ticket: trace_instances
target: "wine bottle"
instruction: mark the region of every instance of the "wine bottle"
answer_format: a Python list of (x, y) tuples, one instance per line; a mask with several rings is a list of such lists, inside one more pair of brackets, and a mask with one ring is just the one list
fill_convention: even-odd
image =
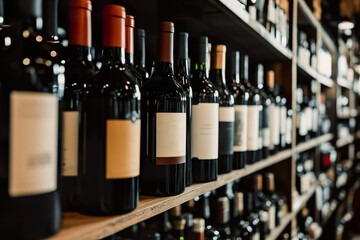
[(269, 210), (269, 229), (270, 231), (274, 230), (275, 227), (280, 225), (282, 219), (285, 215), (285, 213), (283, 209), (283, 207), (285, 203), (283, 198), (279, 196), (275, 190), (275, 178), (273, 173), (266, 173), (265, 178), (265, 190), (264, 192), (267, 197), (267, 198), (271, 200), (272, 204), (271, 208)]
[(260, 131), (262, 132), (261, 136), (262, 144), (262, 155), (261, 153), (262, 158), (266, 158), (269, 156), (269, 152), (270, 138), (271, 137), (270, 130), (269, 122), (270, 116), (270, 110), (271, 100), (267, 94), (264, 89), (264, 66), (261, 64), (259, 64), (257, 70), (257, 86), (261, 100), (262, 104), (262, 113), (260, 117), (262, 122), (262, 124), (260, 127)]
[(178, 36), (177, 41), (177, 56), (176, 77), (185, 92), (186, 96), (186, 186), (190, 186), (193, 182), (192, 171), (191, 148), (191, 128), (192, 110), (193, 92), (188, 74), (189, 72), (188, 59), (189, 61), (188, 52), (188, 38), (189, 34), (185, 32), (181, 32), (176, 36)]
[(234, 103), (234, 97), (230, 92), (226, 84), (225, 71), (225, 67), (226, 45), (217, 45), (215, 53), (215, 60), (213, 66), (213, 74), (212, 81), (218, 89), (219, 93), (220, 104), (219, 113), (219, 146), (218, 169), (218, 173), (227, 173), (231, 171), (233, 166), (233, 154), (234, 132), (234, 122), (235, 118)]
[[(103, 63), (96, 81), (90, 87), (88, 91), (85, 122), (86, 142), (85, 152), (86, 156), (81, 178), (80, 211), (87, 214), (96, 215), (110, 215), (128, 212), (137, 207), (139, 196), (140, 148), (140, 92), (137, 80), (125, 63), (125, 8), (118, 5), (105, 5), (102, 12), (103, 20)], [(114, 34), (112, 29), (117, 29), (121, 34)]]
[(137, 29), (136, 32), (136, 36), (135, 41), (136, 39), (135, 50), (135, 67), (136, 69), (140, 74), (142, 78), (143, 82), (147, 81), (148, 77), (149, 79), (149, 74), (146, 68), (146, 44), (145, 40), (146, 36), (145, 31), (144, 29)]
[(194, 214), (190, 213), (187, 212), (183, 214), (184, 217), (186, 221), (184, 232), (184, 238), (187, 239), (191, 239), (193, 235), (194, 221), (193, 215)]
[(126, 24), (125, 33), (126, 37), (125, 46), (125, 57), (126, 63), (131, 71), (131, 72), (136, 78), (139, 85), (140, 86), (141, 86), (143, 81), (141, 76), (139, 72), (136, 69), (134, 65), (134, 33), (135, 21), (134, 16), (128, 14), (126, 15), (125, 26)]
[(259, 110), (260, 98), (258, 94), (254, 91), (254, 87), (250, 84), (249, 79), (249, 59), (248, 55), (243, 55), (241, 59), (241, 67), (240, 71), (241, 75), (241, 80), (246, 88), (249, 94), (248, 109), (248, 114), (247, 122), (252, 124), (247, 124), (247, 149), (246, 164), (252, 164), (258, 161), (257, 157), (257, 153), (259, 145), (258, 143), (259, 137)]
[(234, 97), (235, 101), (235, 111), (234, 138), (234, 142), (233, 169), (239, 169), (244, 168), (246, 162), (247, 146), (247, 118), (248, 108), (247, 106), (249, 98), (249, 94), (246, 89), (244, 85), (240, 81), (240, 51), (232, 52), (231, 71), (231, 75), (228, 79), (228, 85), (230, 90)]
[(276, 100), (277, 96), (276, 96), (274, 91), (275, 83), (275, 73), (273, 70), (269, 70), (268, 72), (267, 70), (267, 83), (266, 90), (271, 99), (270, 110), (269, 112), (270, 116), (269, 122), (270, 128), (270, 142), (269, 149), (271, 153), (272, 154), (276, 153), (279, 149), (280, 137), (280, 108), (279, 104)]
[(141, 107), (142, 111), (141, 118), (142, 129), (141, 146), (141, 164), (140, 179), (141, 193), (145, 195), (152, 195), (156, 194), (167, 195), (174, 195), (182, 193), (185, 189), (185, 167), (186, 145), (186, 96), (181, 86), (176, 80), (173, 71), (173, 46), (174, 24), (171, 22), (162, 22), (160, 25), (160, 31), (158, 45), (158, 58), (153, 75), (142, 87)]
[(204, 240), (205, 238), (204, 234), (205, 230), (205, 220), (202, 218), (195, 218), (193, 222), (193, 238), (189, 238), (191, 239), (198, 240)]
[[(259, 216), (260, 224), (260, 239), (265, 239), (267, 234), (270, 232), (270, 219), (274, 219), (274, 212), (272, 211), (273, 207), (272, 203), (265, 195), (263, 191), (263, 178), (261, 174), (256, 174), (254, 177), (254, 189), (253, 187), (254, 195), (254, 201), (255, 209)], [(272, 214), (271, 216), (269, 215)]]
[(292, 121), (293, 115), (293, 111), (292, 109), (288, 109), (287, 111), (286, 128), (286, 148), (291, 148), (292, 142), (292, 130), (293, 126)]
[(311, 81), (311, 98), (309, 102), (309, 106), (312, 110), (312, 112), (311, 117), (312, 115), (311, 123), (312, 121), (310, 133), (312, 137), (314, 137), (318, 136), (318, 129), (319, 124), (318, 120), (319, 118), (319, 114), (318, 110), (316, 96), (317, 82), (318, 81), (315, 80)]
[(1, 74), (0, 87), (0, 194), (1, 198), (0, 211), (0, 226), (1, 238), (8, 239), (38, 239), (47, 237), (54, 234), (60, 229), (61, 221), (61, 215), (60, 202), (57, 187), (58, 151), (58, 98), (49, 88), (51, 80), (50, 76), (44, 83), (36, 61), (44, 61), (42, 54), (43, 42), (37, 40), (44, 37), (40, 36), (42, 17), (42, 0), (32, 0), (21, 2), (15, 12), (17, 19), (8, 29), (10, 34), (4, 37), (4, 46), (0, 50), (0, 70)]
[(267, 3), (267, 13), (266, 24), (265, 26), (266, 28), (275, 39), (276, 37), (276, 7), (275, 0), (268, 0)]
[(10, 25), (6, 24), (4, 16), (4, 5), (3, 0), (0, 0), (0, 51), (3, 56), (5, 56), (6, 52), (11, 45), (12, 34), (11, 33), (11, 29)]
[(287, 144), (286, 143), (286, 131), (287, 113), (287, 109), (288, 111), (286, 104), (287, 104), (287, 100), (286, 98), (282, 96), (281, 98), (280, 107), (280, 140), (279, 149), (285, 149)]
[(218, 232), (219, 230), (220, 235), (220, 239), (228, 239), (231, 235), (231, 229), (229, 225), (230, 217), (230, 202), (228, 198), (224, 196), (225, 197), (221, 197), (217, 198), (216, 203), (216, 216), (215, 227)]
[(175, 218), (174, 217), (172, 224), (173, 228), (172, 233), (172, 237), (173, 235), (174, 239), (180, 239), (178, 240), (184, 239), (185, 233), (185, 227), (186, 221), (183, 216), (179, 216)]
[(195, 65), (195, 69), (194, 78), (192, 79), (193, 97), (193, 105), (191, 141), (191, 155), (193, 167), (193, 177), (195, 181), (203, 182), (216, 180), (218, 172), (218, 146), (219, 126), (218, 122), (219, 116), (219, 93), (215, 86), (208, 79), (207, 61), (208, 51), (208, 37), (201, 37), (199, 47), (199, 63)]
[(85, 126), (84, 117), (86, 116), (85, 107), (87, 103), (87, 99), (88, 87), (92, 82), (97, 73), (97, 71), (92, 61), (91, 48), (92, 43), (91, 32), (91, 17), (92, 5), (90, 1), (85, 1), (81, 2), (75, 1), (70, 1), (70, 13), (68, 58), (65, 65), (65, 84), (64, 97), (62, 101), (62, 106), (63, 110), (62, 115), (62, 158), (61, 181), (61, 197), (63, 210), (66, 211), (76, 210), (79, 204), (78, 199), (80, 192), (80, 181), (79, 174), (82, 170), (84, 159), (84, 149), (86, 145), (85, 132), (82, 126)]
[(251, 227), (252, 231), (250, 237), (251, 235), (251, 239), (256, 240), (260, 240), (260, 218), (259, 214), (256, 210), (254, 204), (255, 206), (255, 200), (254, 193), (249, 189), (250, 190), (246, 192), (245, 197), (245, 213), (247, 217), (247, 221), (249, 222), (249, 226)]

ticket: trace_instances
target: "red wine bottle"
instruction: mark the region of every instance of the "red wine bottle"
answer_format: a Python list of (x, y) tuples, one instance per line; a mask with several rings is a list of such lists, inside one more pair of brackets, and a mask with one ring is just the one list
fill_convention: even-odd
[(212, 80), (219, 92), (219, 100), (220, 104), (219, 113), (219, 148), (218, 169), (218, 173), (227, 173), (232, 171), (233, 165), (233, 155), (234, 133), (234, 121), (235, 117), (234, 104), (234, 97), (230, 92), (226, 84), (225, 73), (225, 67), (226, 45), (217, 45), (216, 47), (215, 60), (213, 66), (213, 75)]
[(246, 89), (244, 85), (240, 81), (240, 51), (234, 51), (231, 55), (231, 74), (228, 78), (228, 85), (230, 90), (234, 97), (235, 101), (235, 113), (234, 136), (234, 144), (233, 169), (239, 169), (244, 168), (246, 162), (247, 146), (247, 119), (249, 94)]
[(193, 177), (195, 181), (203, 182), (216, 180), (218, 173), (217, 165), (218, 157), (218, 146), (219, 126), (218, 122), (219, 114), (219, 93), (215, 86), (210, 81), (208, 78), (207, 62), (208, 50), (208, 37), (201, 37), (199, 47), (199, 58), (198, 62), (195, 66), (194, 78), (192, 79), (193, 95), (193, 103), (192, 128), (191, 134), (192, 142), (191, 154), (193, 166)]
[(126, 63), (134, 76), (136, 77), (137, 81), (140, 86), (142, 85), (142, 77), (138, 71), (136, 69), (134, 65), (134, 33), (135, 21), (134, 16), (127, 14), (126, 17), (126, 36), (125, 55)]
[(147, 81), (149, 77), (149, 74), (146, 68), (146, 44), (145, 40), (146, 36), (145, 31), (144, 29), (137, 29), (136, 34), (136, 39), (135, 37), (136, 42), (135, 47), (135, 67), (136, 69), (140, 74), (142, 78), (143, 82)]
[[(84, 213), (94, 215), (110, 215), (128, 212), (137, 207), (139, 196), (140, 148), (140, 92), (137, 80), (125, 63), (125, 8), (118, 5), (105, 5), (103, 12), (103, 63), (96, 81), (90, 86), (87, 98), (86, 113), (86, 140), (84, 166), (81, 176), (80, 210)], [(121, 34), (113, 34), (116, 29)]]
[(173, 52), (174, 24), (171, 22), (161, 22), (158, 43), (158, 56), (154, 72), (149, 80), (142, 86), (141, 107), (142, 111), (141, 118), (141, 127), (142, 131), (141, 144), (141, 156), (140, 183), (141, 193), (145, 195), (174, 195), (182, 193), (185, 189), (185, 167), (186, 145), (186, 96), (180, 84), (176, 81), (173, 70)]
[(16, 10), (17, 20), (11, 24), (11, 34), (4, 38), (5, 48), (0, 48), (0, 70), (1, 74), (0, 87), (0, 210), (0, 225), (1, 239), (37, 239), (44, 238), (56, 233), (59, 229), (61, 224), (61, 214), (60, 203), (57, 186), (58, 148), (58, 100), (49, 87), (51, 80), (50, 76), (44, 83), (35, 61), (44, 61), (42, 54), (42, 42), (37, 40), (44, 38), (40, 35), (42, 18), (42, 0), (30, 0), (21, 2)]
[(192, 172), (191, 151), (191, 128), (192, 110), (193, 92), (188, 72), (189, 72), (188, 67), (189, 60), (188, 53), (188, 40), (189, 34), (185, 32), (180, 32), (177, 36), (177, 47), (176, 45), (177, 52), (176, 73), (176, 77), (186, 94), (186, 123), (187, 121), (186, 128), (186, 186), (190, 186), (193, 182)]
[(84, 156), (84, 148), (86, 145), (85, 132), (83, 126), (85, 126), (85, 118), (86, 114), (85, 107), (87, 103), (87, 98), (88, 88), (92, 82), (97, 72), (92, 60), (91, 47), (92, 43), (91, 32), (91, 17), (92, 5), (90, 0), (80, 1), (72, 0), (70, 3), (70, 13), (68, 58), (65, 65), (65, 86), (64, 97), (62, 103), (63, 112), (62, 113), (62, 158), (61, 181), (61, 194), (62, 206), (64, 211), (71, 211), (76, 210), (79, 205), (78, 198), (80, 191), (80, 183), (79, 174), (82, 170)]

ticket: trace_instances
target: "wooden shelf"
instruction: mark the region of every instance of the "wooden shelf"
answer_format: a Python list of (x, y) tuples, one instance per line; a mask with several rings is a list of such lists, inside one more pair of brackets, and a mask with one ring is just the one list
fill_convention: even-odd
[(338, 77), (337, 80), (337, 84), (342, 87), (344, 88), (351, 89), (352, 87), (352, 83), (347, 80), (343, 78)]
[(353, 143), (354, 139), (355, 138), (351, 135), (348, 136), (344, 138), (341, 138), (336, 141), (336, 147), (339, 148), (343, 147), (352, 143)]
[(300, 153), (308, 150), (313, 148), (317, 146), (321, 143), (325, 142), (330, 141), (333, 139), (333, 134), (329, 133), (315, 138), (303, 143), (298, 144), (296, 147), (295, 151), (296, 153)]
[(314, 194), (316, 189), (317, 184), (316, 183), (314, 187), (313, 185), (307, 193), (300, 196), (296, 199), (295, 200), (293, 206), (293, 211), (292, 211), (294, 215), (293, 217), (297, 217), (296, 216), (300, 211), (301, 209), (308, 201)]
[(246, 167), (245, 169), (235, 170), (227, 174), (219, 175), (218, 180), (213, 182), (205, 183), (196, 183), (186, 189), (184, 193), (176, 196), (166, 197), (156, 197), (140, 196), (139, 206), (133, 211), (129, 213), (117, 216), (105, 217), (99, 217), (87, 216), (73, 212), (64, 214), (63, 225), (61, 231), (50, 239), (57, 239), (61, 240), (72, 239), (99, 239), (124, 229), (137, 223), (159, 214), (205, 193), (222, 186), (237, 179), (248, 175), (275, 164), (284, 160), (289, 159), (292, 155), (292, 150), (288, 149), (280, 152), (266, 159), (252, 165)]
[(330, 88), (334, 85), (334, 81), (332, 79), (322, 75), (323, 74), (318, 74), (317, 79), (321, 84)]
[(297, 62), (298, 68), (298, 72), (303, 76), (309, 79), (317, 79), (318, 75), (317, 71), (313, 67), (305, 65), (300, 64), (300, 62)]
[[(239, 46), (248, 46), (244, 50), (245, 52), (249, 51), (254, 59), (261, 60), (261, 61), (268, 60), (288, 60), (292, 59), (293, 55), (292, 50), (282, 45), (273, 37), (271, 35), (265, 28), (265, 27), (258, 22), (254, 20), (250, 19), (249, 13), (242, 7), (238, 0), (207, 0), (209, 2), (222, 12), (222, 16), (226, 16), (232, 19), (232, 23), (231, 28), (232, 32), (229, 36), (239, 33), (239, 37), (238, 41), (242, 41), (241, 43), (239, 42)], [(218, 23), (220, 18), (217, 18)], [(225, 28), (223, 25), (221, 28)]]
[(265, 239), (266, 240), (273, 240), (277, 239), (284, 230), (286, 228), (293, 218), (294, 215), (292, 213), (288, 213), (282, 220), (281, 224), (272, 231)]

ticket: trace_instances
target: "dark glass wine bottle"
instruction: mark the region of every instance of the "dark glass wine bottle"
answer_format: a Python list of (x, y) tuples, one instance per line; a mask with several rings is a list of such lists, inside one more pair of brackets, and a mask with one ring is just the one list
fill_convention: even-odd
[(271, 138), (269, 121), (270, 119), (270, 110), (271, 100), (264, 90), (264, 68), (262, 64), (258, 64), (257, 77), (257, 85), (261, 99), (262, 103), (262, 114), (261, 118), (262, 122), (262, 129), (261, 127), (262, 135), (262, 158), (266, 158), (269, 156), (269, 152), (270, 138)]
[(268, 0), (267, 3), (267, 9), (266, 22), (265, 26), (266, 28), (275, 39), (276, 37), (276, 7), (275, 0)]
[(191, 154), (193, 166), (193, 177), (195, 181), (205, 182), (206, 181), (213, 181), (217, 179), (218, 169), (218, 146), (219, 126), (218, 122), (219, 114), (219, 93), (214, 85), (208, 79), (207, 61), (208, 49), (208, 37), (201, 37), (199, 47), (199, 63), (195, 65), (195, 69), (194, 78), (192, 79), (193, 95), (193, 101), (192, 130), (191, 134), (192, 142)]
[(233, 155), (234, 133), (234, 122), (235, 118), (234, 103), (234, 97), (230, 92), (226, 84), (225, 71), (225, 67), (226, 45), (217, 45), (215, 52), (215, 59), (213, 62), (212, 81), (218, 89), (219, 93), (220, 104), (219, 111), (219, 146), (218, 169), (218, 173), (227, 173), (231, 171), (233, 167)]
[(136, 69), (134, 65), (134, 33), (135, 21), (134, 16), (127, 14), (126, 13), (126, 17), (125, 26), (126, 24), (125, 33), (126, 37), (125, 46), (125, 57), (126, 63), (132, 74), (135, 76), (139, 86), (142, 86), (142, 81), (143, 83), (142, 77), (138, 71)]
[(287, 109), (288, 111), (286, 104), (287, 104), (287, 100), (286, 98), (282, 96), (281, 98), (280, 107), (280, 140), (279, 149), (282, 150), (286, 148), (286, 131), (287, 113)]
[(231, 55), (231, 74), (228, 78), (228, 85), (230, 90), (234, 97), (235, 101), (235, 113), (234, 136), (234, 144), (233, 169), (240, 169), (244, 167), (246, 162), (247, 146), (247, 118), (248, 108), (247, 106), (249, 98), (249, 94), (246, 89), (244, 85), (240, 81), (240, 51), (234, 51)]
[(90, 1), (76, 1), (74, 0), (70, 2), (70, 10), (68, 58), (65, 65), (65, 84), (64, 97), (62, 103), (63, 112), (62, 113), (62, 162), (60, 190), (63, 210), (68, 211), (76, 210), (78, 206), (78, 198), (80, 191), (80, 183), (79, 174), (82, 170), (84, 154), (84, 148), (86, 145), (85, 133), (83, 128), (86, 114), (85, 110), (88, 88), (96, 75), (97, 71), (92, 61), (91, 48), (92, 42), (91, 33), (91, 17), (92, 5)]
[[(103, 9), (103, 64), (96, 81), (90, 87), (87, 96), (86, 114), (85, 123), (86, 139), (84, 168), (80, 176), (81, 180), (80, 211), (87, 214), (96, 215), (110, 215), (128, 212), (137, 207), (139, 195), (140, 149), (140, 92), (137, 80), (125, 63), (125, 8), (118, 5), (106, 5)], [(116, 29), (122, 34), (114, 34), (112, 29)]]
[(202, 218), (195, 218), (193, 222), (193, 238), (190, 239), (199, 240), (205, 240), (205, 220)]
[(270, 230), (270, 220), (275, 218), (274, 213), (274, 206), (270, 200), (265, 195), (263, 191), (263, 179), (261, 174), (256, 174), (254, 177), (254, 203), (256, 210), (257, 214), (259, 215), (260, 225), (260, 239), (263, 240), (265, 239)]
[(144, 83), (149, 78), (149, 74), (146, 68), (146, 40), (145, 42), (146, 37), (145, 30), (143, 29), (137, 29), (136, 31), (136, 35), (135, 42), (136, 40), (135, 47), (135, 67), (136, 69), (140, 74)]
[(185, 233), (185, 227), (186, 221), (183, 216), (178, 216), (173, 219), (172, 224), (173, 229), (172, 230), (172, 234), (171, 234), (174, 238), (175, 239), (180, 239), (178, 240), (184, 239)]
[(174, 195), (182, 193), (185, 189), (185, 168), (186, 146), (186, 96), (181, 86), (176, 80), (173, 71), (173, 50), (174, 24), (171, 22), (161, 22), (158, 44), (158, 57), (154, 72), (150, 79), (142, 87), (141, 106), (142, 111), (141, 118), (141, 127), (142, 131), (141, 144), (141, 170), (140, 177), (141, 193), (145, 195)]
[[(270, 216), (273, 213), (269, 213), (270, 220), (269, 225), (270, 230), (273, 230), (275, 227), (280, 225), (282, 220), (285, 216), (285, 213), (284, 208), (285, 202), (284, 197), (278, 194), (275, 190), (275, 177), (273, 173), (267, 173), (265, 176), (265, 190), (264, 192), (272, 202), (275, 207), (275, 216), (275, 221), (273, 222), (274, 219)], [(270, 211), (274, 211), (274, 210), (270, 210)]]
[(1, 30), (0, 67), (0, 164), (0, 227), (1, 239), (38, 239), (47, 237), (54, 234), (60, 229), (61, 221), (60, 201), (57, 188), (58, 150), (58, 111), (59, 103), (57, 97), (49, 87), (52, 79), (50, 77), (44, 82), (36, 61), (44, 61), (42, 54), (43, 45), (41, 32), (42, 14), (42, 0), (21, 1), (15, 10), (16, 20), (9, 26)]
[(249, 59), (248, 55), (243, 55), (241, 65), (241, 78), (249, 94), (248, 107), (248, 117), (247, 122), (250, 124), (247, 124), (247, 149), (246, 164), (252, 164), (260, 160), (258, 152), (259, 150), (259, 136), (260, 128), (259, 130), (260, 120), (260, 97), (258, 93), (250, 83), (249, 80)]
[(266, 91), (271, 101), (269, 114), (270, 114), (269, 122), (270, 128), (270, 142), (269, 149), (271, 154), (272, 154), (276, 153), (279, 149), (280, 137), (280, 107), (278, 104), (274, 90), (275, 82), (275, 73), (273, 70), (269, 70), (268, 72), (267, 70), (267, 80)]
[(191, 149), (191, 128), (193, 93), (192, 87), (190, 81), (189, 74), (189, 67), (188, 63), (189, 59), (188, 54), (188, 40), (189, 34), (185, 32), (180, 32), (177, 36), (177, 44), (176, 48), (177, 52), (176, 75), (177, 80), (183, 88), (185, 92), (186, 96), (186, 186), (190, 186), (193, 182), (192, 170)]

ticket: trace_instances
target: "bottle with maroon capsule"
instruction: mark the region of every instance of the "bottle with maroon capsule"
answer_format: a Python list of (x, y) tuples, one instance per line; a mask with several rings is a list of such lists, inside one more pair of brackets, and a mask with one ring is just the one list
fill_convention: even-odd
[(125, 31), (126, 38), (125, 51), (125, 59), (129, 69), (130, 69), (132, 73), (136, 78), (139, 85), (140, 87), (142, 84), (142, 77), (138, 71), (136, 69), (134, 65), (134, 33), (135, 21), (134, 16), (128, 14), (127, 13), (125, 22), (126, 26)]
[[(86, 145), (85, 149), (86, 157), (81, 177), (80, 211), (92, 215), (110, 215), (128, 212), (137, 207), (139, 195), (140, 149), (140, 92), (137, 80), (125, 63), (125, 8), (118, 5), (105, 5), (103, 12), (103, 63), (96, 82), (88, 89), (86, 112)], [(121, 34), (113, 34), (115, 29), (119, 30)]]
[(176, 195), (182, 193), (185, 189), (185, 167), (186, 145), (186, 96), (181, 85), (176, 81), (173, 70), (173, 58), (174, 24), (171, 22), (161, 22), (158, 43), (158, 54), (154, 72), (149, 80), (142, 86), (141, 107), (142, 111), (141, 118), (141, 128), (142, 132), (141, 143), (141, 172), (140, 177), (141, 193), (145, 195)]

